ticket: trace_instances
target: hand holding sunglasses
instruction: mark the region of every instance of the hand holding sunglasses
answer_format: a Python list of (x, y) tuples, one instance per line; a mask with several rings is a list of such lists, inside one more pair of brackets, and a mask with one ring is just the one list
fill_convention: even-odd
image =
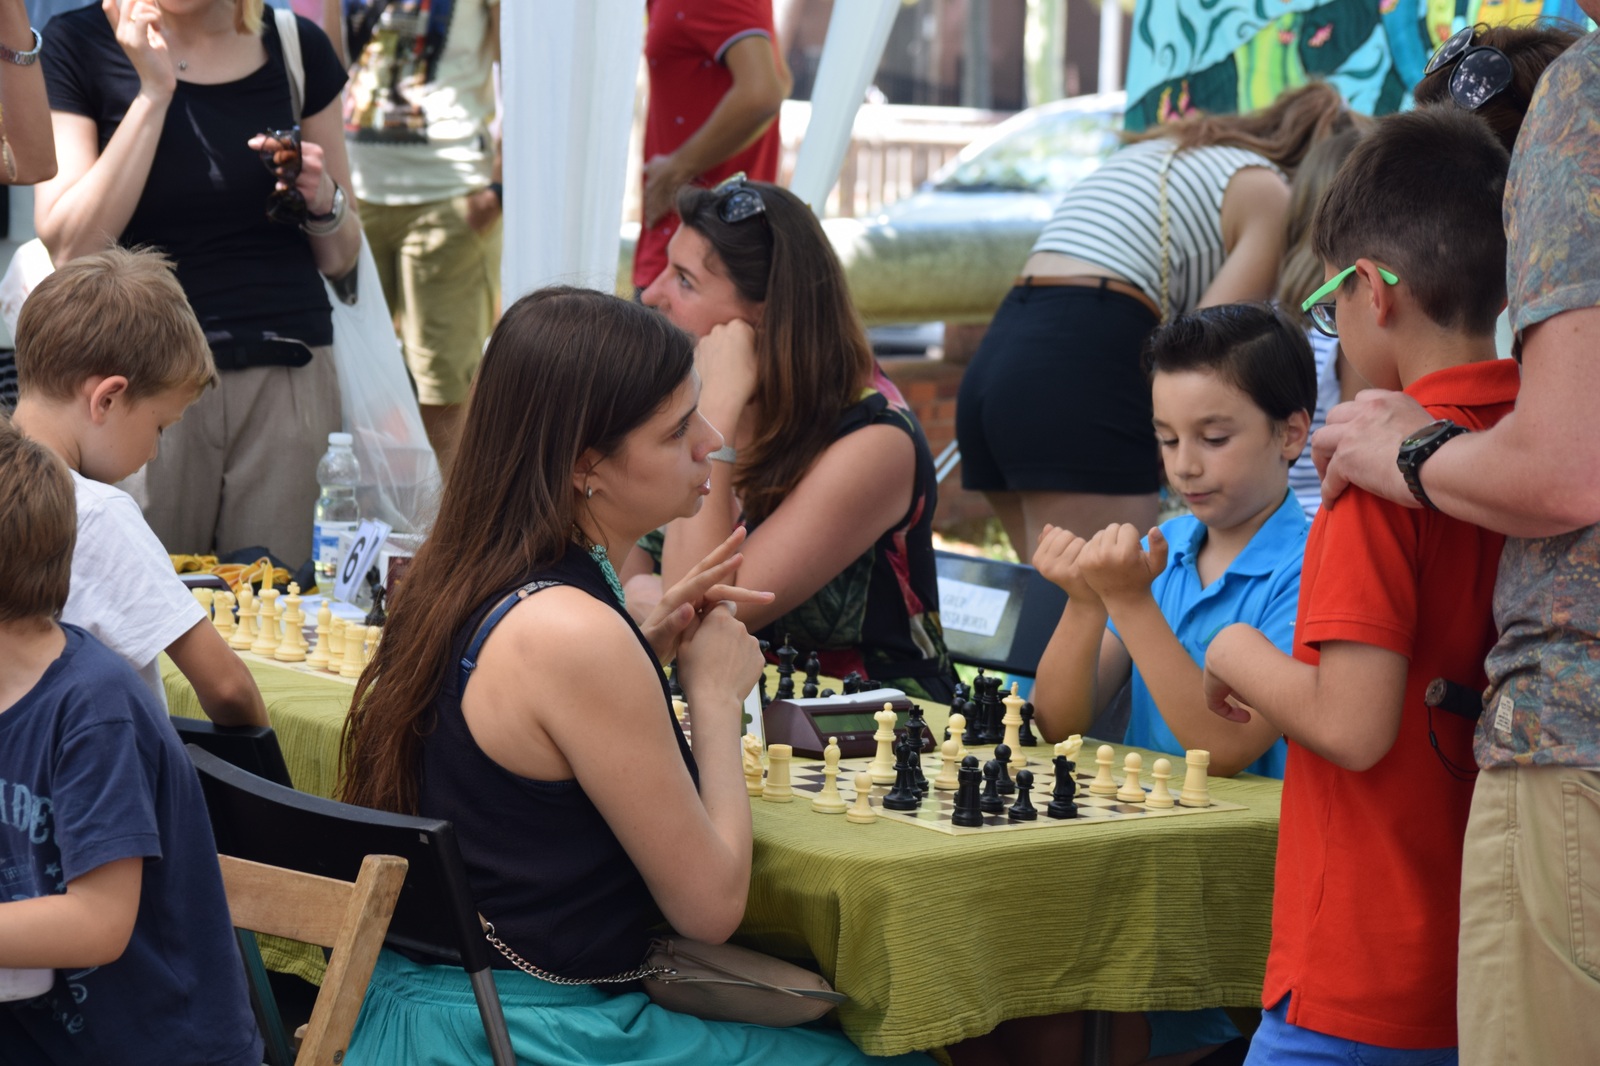
[(326, 174), (321, 165), (320, 147), (303, 144), (299, 125), (288, 129), (270, 130), (258, 134), (247, 143), (257, 151), (265, 168), (278, 179), (277, 185), (268, 198), (267, 217), (275, 223), (298, 227), (315, 236), (331, 233), (343, 222), (345, 197), (336, 182), (328, 181), (334, 189), (328, 211), (320, 213), (312, 211), (302, 184), (313, 184), (315, 194), (321, 192)]

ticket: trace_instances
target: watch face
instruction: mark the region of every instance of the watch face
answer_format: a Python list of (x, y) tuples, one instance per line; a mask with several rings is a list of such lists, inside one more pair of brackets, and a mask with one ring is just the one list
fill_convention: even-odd
[(1401, 445), (1401, 449), (1413, 449), (1425, 444), (1442, 433), (1454, 427), (1454, 423), (1447, 420), (1436, 420), (1420, 429), (1404, 440)]

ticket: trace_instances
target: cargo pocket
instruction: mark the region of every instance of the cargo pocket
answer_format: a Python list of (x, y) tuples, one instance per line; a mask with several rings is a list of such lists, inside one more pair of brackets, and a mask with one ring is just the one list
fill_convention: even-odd
[(1600, 790), (1579, 781), (1567, 781), (1562, 784), (1564, 842), (1567, 876), (1567, 902), (1573, 961), (1590, 976), (1600, 979)]

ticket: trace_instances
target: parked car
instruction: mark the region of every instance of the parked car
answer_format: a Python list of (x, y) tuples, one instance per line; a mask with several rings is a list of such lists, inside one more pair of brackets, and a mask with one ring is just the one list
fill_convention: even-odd
[[(918, 191), (869, 218), (828, 218), (822, 223), (845, 268), (857, 307), (869, 325), (938, 322), (986, 322), (999, 304), (1060, 199), (1073, 183), (1094, 169), (1117, 147), (1125, 96), (1119, 92), (1053, 102), (1018, 113), (969, 145)], [(631, 264), (637, 224), (625, 228), (622, 264)], [(895, 331), (883, 330), (879, 335), (890, 345)]]

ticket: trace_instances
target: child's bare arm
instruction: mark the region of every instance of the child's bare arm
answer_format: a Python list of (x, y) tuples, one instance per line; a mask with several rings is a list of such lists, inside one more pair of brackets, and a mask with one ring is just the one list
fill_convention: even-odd
[(1320, 648), (1320, 664), (1316, 667), (1287, 656), (1259, 632), (1246, 625), (1234, 625), (1220, 632), (1208, 649), (1205, 686), (1208, 703), (1224, 722), (1224, 699), (1230, 695), (1253, 711), (1252, 720), (1262, 720), (1314, 753), (1348, 770), (1363, 771), (1375, 765), (1392, 748), (1399, 731), (1408, 666), (1407, 658), (1387, 649), (1349, 641), (1324, 642)]
[(1076, 561), (1087, 542), (1066, 530), (1047, 525), (1040, 535), (1032, 562), (1041, 575), (1068, 592), (1068, 603), (1039, 664), (1032, 699), (1035, 709), (1034, 721), (1048, 742), (1086, 731), (1105, 700), (1129, 673), (1132, 665), (1120, 641), (1106, 629), (1107, 614), (1103, 604), (1084, 579)]
[(216, 724), (226, 726), (269, 726), (269, 722), (263, 699), (253, 677), (241, 658), (232, 650), (209, 621), (201, 620), (176, 639), (165, 650), (191, 684), (206, 715)]
[(0, 903), (0, 966), (19, 968), (82, 968), (106, 965), (121, 957), (131, 937), (140, 904), (144, 858), (132, 857), (109, 862), (69, 882), (65, 893)]

